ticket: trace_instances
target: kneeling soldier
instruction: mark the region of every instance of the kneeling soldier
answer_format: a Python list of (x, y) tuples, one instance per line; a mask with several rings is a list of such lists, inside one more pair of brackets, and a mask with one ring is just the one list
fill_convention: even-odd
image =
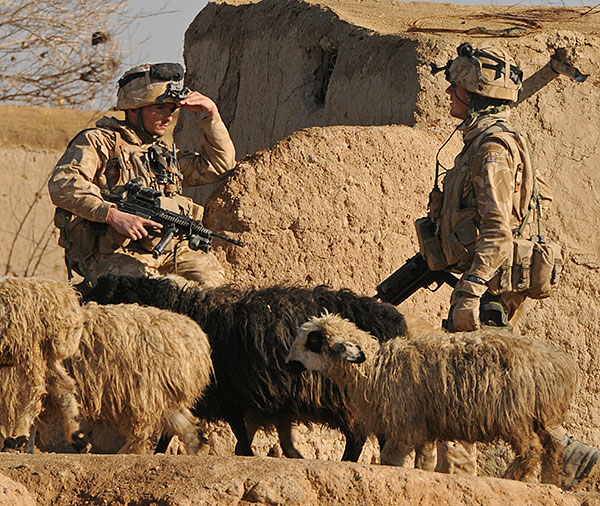
[[(57, 206), (55, 223), (60, 230), (59, 244), (64, 248), (67, 268), (76, 272), (92, 284), (99, 275), (107, 273), (137, 275), (175, 273), (208, 287), (218, 286), (225, 281), (223, 268), (212, 253), (193, 251), (185, 244), (170, 244), (163, 255), (153, 258), (152, 251), (161, 238), (149, 233), (148, 229), (159, 229), (160, 224), (145, 218), (120, 211), (115, 204), (102, 199), (101, 190), (110, 191), (138, 177), (144, 186), (160, 191), (162, 207), (198, 220), (202, 217), (203, 208), (182, 194), (182, 187), (213, 183), (225, 178), (235, 166), (235, 149), (215, 103), (200, 93), (182, 87), (183, 67), (175, 63), (139, 65), (126, 72), (118, 82), (117, 109), (125, 111), (125, 121), (105, 116), (97, 122), (96, 127), (82, 131), (72, 140), (54, 170), (48, 185), (52, 202)], [(178, 151), (162, 139), (178, 107), (202, 114), (201, 124), (203, 132), (199, 139), (197, 152)]]

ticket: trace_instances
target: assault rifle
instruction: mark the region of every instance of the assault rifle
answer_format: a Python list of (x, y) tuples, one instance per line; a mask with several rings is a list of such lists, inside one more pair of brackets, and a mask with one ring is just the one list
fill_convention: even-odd
[(117, 208), (121, 211), (139, 216), (154, 221), (163, 225), (161, 239), (152, 252), (155, 259), (162, 254), (169, 243), (176, 236), (182, 239), (187, 239), (191, 250), (211, 251), (213, 237), (241, 246), (245, 246), (243, 242), (212, 231), (204, 227), (201, 222), (180, 214), (164, 209), (160, 207), (160, 191), (145, 187), (141, 184), (141, 178), (136, 178), (119, 187), (112, 192), (102, 191), (103, 198), (107, 201), (117, 204)]
[(401, 267), (376, 287), (377, 293), (375, 297), (383, 301), (396, 305), (400, 304), (420, 288), (428, 287), (435, 282), (437, 285), (432, 291), (437, 290), (444, 282), (454, 287), (459, 279), (450, 273), (445, 271), (431, 271), (428, 266), (426, 261), (420, 253), (418, 253), (411, 258)]

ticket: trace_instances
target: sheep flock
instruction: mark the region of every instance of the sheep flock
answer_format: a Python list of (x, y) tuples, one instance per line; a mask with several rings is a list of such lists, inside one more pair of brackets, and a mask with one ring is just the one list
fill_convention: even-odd
[(491, 328), (462, 333), (432, 332), (409, 339), (397, 338), (380, 344), (369, 334), (338, 315), (325, 314), (311, 319), (301, 326), (287, 358), (290, 368), (298, 372), (305, 370), (318, 371), (345, 389), (366, 431), (386, 434), (387, 443), (398, 451), (400, 460), (413, 449), (437, 441), (491, 442), (501, 439), (511, 446), (516, 456), (504, 474), (506, 478), (522, 480), (530, 476), (541, 461), (542, 481), (559, 485), (562, 471), (562, 444), (548, 430), (562, 424), (575, 389), (576, 365), (566, 353), (551, 345), (516, 335), (504, 329)]
[(0, 382), (4, 394), (0, 400), (0, 447), (33, 451), (35, 442), (42, 448), (51, 428), (59, 424), (65, 444), (74, 452), (96, 451), (91, 434), (101, 426), (113, 428), (119, 453), (164, 452), (172, 436), (178, 435), (188, 453), (197, 454), (204, 440), (199, 422), (227, 421), (237, 439), (235, 454), (253, 456), (252, 441), (257, 429), (275, 427), (285, 457), (302, 458), (292, 438), (294, 424), (322, 424), (340, 431), (347, 439), (342, 460), (357, 461), (368, 436), (376, 436), (383, 446), (381, 462), (402, 465), (409, 451), (417, 451), (416, 466), (420, 465), (419, 453), (438, 441), (506, 441), (516, 454), (504, 477), (525, 480), (541, 461), (541, 481), (560, 484), (562, 448), (546, 429), (561, 425), (575, 389), (575, 365), (567, 354), (552, 346), (504, 331), (486, 329), (472, 333), (449, 334), (412, 325), (394, 306), (352, 292), (324, 287), (276, 286), (255, 290), (226, 286), (208, 289), (173, 278), (102, 276), (93, 290), (82, 297), (71, 285), (37, 278), (0, 278)]

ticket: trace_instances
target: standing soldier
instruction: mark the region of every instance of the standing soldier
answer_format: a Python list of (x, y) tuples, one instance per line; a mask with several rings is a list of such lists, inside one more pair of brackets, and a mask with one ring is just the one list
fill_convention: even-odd
[[(213, 254), (191, 250), (187, 244), (168, 245), (163, 255), (153, 258), (152, 251), (161, 238), (149, 234), (147, 228), (161, 228), (160, 223), (120, 211), (115, 204), (102, 199), (101, 189), (110, 191), (136, 178), (141, 178), (143, 186), (159, 191), (161, 207), (195, 219), (202, 219), (202, 207), (182, 195), (182, 187), (216, 182), (226, 177), (235, 166), (235, 149), (215, 104), (209, 97), (182, 87), (183, 67), (176, 63), (139, 65), (126, 72), (118, 82), (117, 109), (125, 111), (125, 121), (103, 116), (94, 128), (82, 131), (72, 140), (54, 170), (49, 182), (49, 190), (52, 201), (56, 206), (55, 223), (60, 230), (59, 244), (65, 249), (65, 259), (70, 274), (71, 268), (92, 284), (100, 275), (107, 273), (135, 275), (175, 273), (208, 287), (218, 286), (225, 281), (224, 271)], [(177, 151), (162, 140), (178, 106), (203, 115), (197, 152)]]
[[(530, 157), (527, 139), (509, 125), (509, 104), (517, 101), (522, 82), (522, 72), (505, 50), (494, 48), (477, 49), (463, 43), (458, 48), (458, 57), (442, 68), (450, 84), (446, 90), (451, 99), (450, 116), (463, 120), (457, 128), (463, 135), (464, 147), (455, 159), (453, 168), (446, 172), (442, 191), (435, 187), (430, 198), (429, 217), (421, 231), (417, 222), (421, 251), (431, 270), (442, 269), (462, 274), (452, 293), (450, 313), (445, 325), (450, 331), (470, 331), (479, 328), (482, 324), (507, 326), (517, 321), (527, 296), (534, 296), (531, 287), (538, 281), (533, 274), (523, 268), (518, 283), (514, 278), (513, 266), (519, 262), (520, 251), (517, 244), (530, 249), (534, 242), (520, 238), (530, 236), (528, 229), (541, 209), (540, 181), (536, 176)], [(567, 435), (563, 429), (553, 431), (565, 447), (563, 484), (565, 489), (573, 488), (588, 476), (600, 458), (600, 451)], [(446, 472), (476, 474), (476, 452), (473, 444), (449, 443), (441, 448), (438, 469)], [(431, 230), (431, 222), (435, 231), (433, 237), (424, 230)]]

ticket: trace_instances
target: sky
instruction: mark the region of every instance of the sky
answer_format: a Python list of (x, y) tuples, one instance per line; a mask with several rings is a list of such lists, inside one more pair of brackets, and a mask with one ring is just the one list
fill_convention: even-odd
[[(131, 24), (129, 30), (123, 36), (129, 39), (122, 44), (129, 55), (128, 66), (148, 61), (154, 62), (177, 61), (183, 64), (183, 40), (185, 31), (200, 10), (207, 4), (207, 0), (132, 0), (131, 7), (133, 12), (157, 12), (164, 8), (165, 13), (149, 17), (141, 18)], [(513, 5), (575, 6), (591, 5), (589, 1), (581, 0), (455, 0), (454, 3), (469, 5), (491, 4), (498, 5)], [(595, 0), (591, 4), (596, 4)]]
[(124, 33), (123, 37), (130, 39), (123, 41), (123, 47), (130, 56), (128, 62), (129, 66), (148, 61), (155, 62), (165, 62), (170, 61), (183, 63), (183, 43), (185, 31), (198, 13), (207, 4), (207, 0), (132, 0), (130, 4), (131, 12), (159, 12), (162, 8), (165, 13), (139, 19), (130, 24), (129, 33)]

